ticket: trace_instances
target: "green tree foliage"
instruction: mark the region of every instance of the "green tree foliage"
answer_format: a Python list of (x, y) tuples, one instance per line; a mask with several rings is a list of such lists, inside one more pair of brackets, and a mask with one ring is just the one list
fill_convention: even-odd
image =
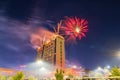
[(14, 77), (13, 75), (13, 80), (24, 80), (25, 76), (24, 76), (23, 72), (18, 72)]
[(56, 80), (63, 80), (64, 75), (63, 77), (63, 71), (62, 70), (58, 71), (58, 69), (56, 69), (56, 73), (55, 74)]
[(0, 76), (0, 80), (6, 80), (6, 76)]
[(8, 77), (8, 80), (13, 80), (13, 78), (12, 77)]
[(34, 80), (36, 79), (32, 76), (29, 76), (29, 79), (27, 80)]
[(115, 66), (111, 69), (110, 73), (111, 71), (111, 76), (114, 76), (112, 77), (116, 76), (120, 76), (120, 69), (116, 66)]

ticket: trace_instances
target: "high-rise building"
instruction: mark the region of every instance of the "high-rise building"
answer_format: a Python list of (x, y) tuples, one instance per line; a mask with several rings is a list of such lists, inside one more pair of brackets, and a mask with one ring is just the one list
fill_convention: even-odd
[(64, 38), (63, 37), (59, 35), (56, 35), (52, 38), (53, 39), (45, 42), (43, 42), (43, 46), (42, 47), (37, 49), (37, 53), (38, 51), (37, 56), (37, 60), (40, 60), (41, 59), (52, 64), (56, 66), (56, 68), (61, 69), (63, 69), (64, 71), (65, 67), (65, 53)]

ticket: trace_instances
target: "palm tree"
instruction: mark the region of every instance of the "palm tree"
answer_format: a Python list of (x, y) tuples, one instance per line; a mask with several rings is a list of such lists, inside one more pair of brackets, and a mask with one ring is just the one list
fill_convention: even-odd
[(64, 74), (63, 76), (63, 71), (62, 70), (58, 71), (58, 69), (56, 69), (56, 73), (55, 74), (56, 80), (63, 80)]
[(13, 80), (24, 80), (25, 76), (24, 76), (23, 72), (18, 72), (14, 77), (13, 75)]

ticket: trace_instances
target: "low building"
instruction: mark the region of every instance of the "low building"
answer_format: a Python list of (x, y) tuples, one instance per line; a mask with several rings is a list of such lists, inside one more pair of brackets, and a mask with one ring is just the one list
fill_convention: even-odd
[(4, 75), (9, 76), (15, 75), (17, 72), (20, 72), (20, 70), (16, 70), (11, 68), (0, 68), (0, 75)]

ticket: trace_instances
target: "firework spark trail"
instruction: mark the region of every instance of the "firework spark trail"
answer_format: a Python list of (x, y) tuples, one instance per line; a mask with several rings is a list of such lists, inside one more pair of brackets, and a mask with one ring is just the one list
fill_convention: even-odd
[(34, 32), (36, 33), (32, 33), (31, 38), (31, 42), (34, 46), (34, 48), (40, 47), (44, 44), (42, 43), (52, 39), (54, 37), (55, 33), (53, 33), (43, 28), (39, 28), (39, 30), (37, 31)]

